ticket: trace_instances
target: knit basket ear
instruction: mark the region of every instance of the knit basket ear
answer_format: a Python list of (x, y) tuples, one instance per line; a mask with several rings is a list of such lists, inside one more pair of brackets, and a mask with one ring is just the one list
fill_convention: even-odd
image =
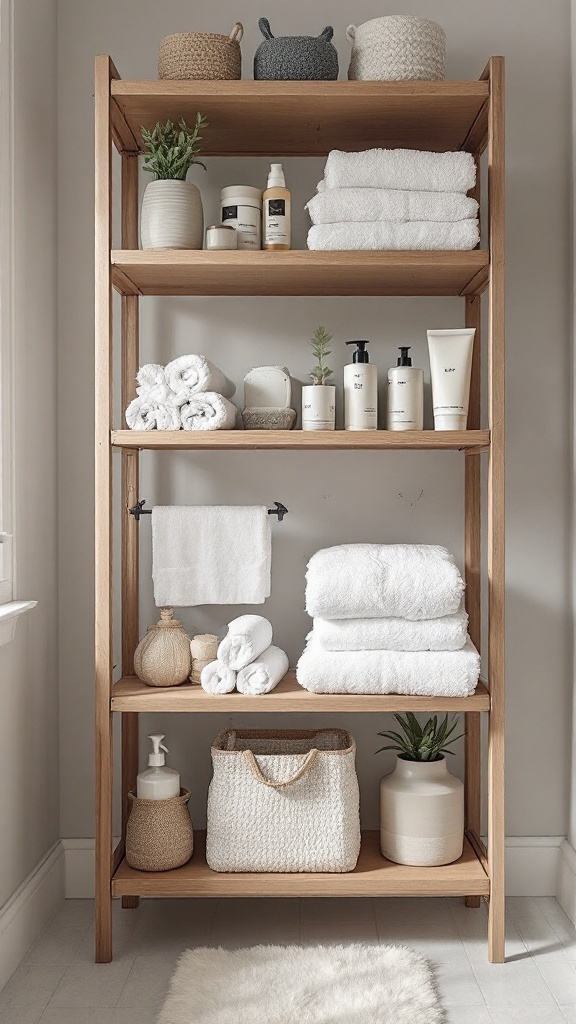
[(356, 33), (356, 26), (352, 25), (349, 25), (346, 31), (346, 37), (349, 42), (352, 43), (354, 42)]
[(319, 38), (326, 42), (330, 42), (333, 38), (334, 30), (332, 26), (326, 26), (320, 34), (318, 38)]
[(271, 31), (270, 24), (267, 18), (261, 17), (258, 22), (258, 25), (265, 39), (269, 40), (274, 38), (274, 37)]

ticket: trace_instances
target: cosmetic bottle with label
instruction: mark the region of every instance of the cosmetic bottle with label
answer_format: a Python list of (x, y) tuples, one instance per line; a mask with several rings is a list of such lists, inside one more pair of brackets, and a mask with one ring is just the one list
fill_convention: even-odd
[(286, 187), (282, 164), (273, 163), (268, 178), (268, 185), (263, 195), (263, 241), (264, 250), (279, 251), (289, 250), (291, 246), (291, 198), (290, 193)]
[(423, 370), (412, 366), (412, 361), (409, 355), (410, 346), (399, 347), (400, 355), (397, 360), (397, 366), (392, 368), (388, 372), (387, 425), (387, 429), (398, 431), (423, 429)]
[(353, 362), (344, 367), (344, 406), (345, 430), (377, 430), (377, 410), (378, 394), (377, 367), (369, 362), (369, 357), (366, 348), (367, 340), (345, 342), (349, 345), (358, 346), (353, 354)]

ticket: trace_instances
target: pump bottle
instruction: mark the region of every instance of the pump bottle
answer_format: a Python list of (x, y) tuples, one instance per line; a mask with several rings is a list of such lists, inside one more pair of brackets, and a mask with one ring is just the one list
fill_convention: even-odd
[(169, 799), (180, 795), (180, 776), (178, 772), (165, 766), (165, 754), (168, 750), (162, 742), (164, 735), (158, 734), (147, 737), (152, 741), (153, 751), (149, 756), (148, 762), (149, 768), (139, 773), (137, 777), (137, 797), (141, 799), (156, 800)]
[(388, 370), (387, 429), (396, 431), (417, 430), (423, 430), (423, 370), (412, 366), (412, 361), (409, 355), (410, 346), (399, 347), (400, 355), (397, 360), (397, 366)]
[(345, 342), (349, 345), (357, 345), (352, 357), (353, 361), (344, 367), (344, 406), (345, 430), (377, 430), (377, 411), (378, 393), (377, 368), (374, 364), (370, 364), (366, 346), (369, 342), (365, 340)]
[(291, 246), (291, 196), (285, 184), (285, 179), (282, 164), (273, 163), (269, 172), (267, 189), (263, 192), (263, 246), (264, 250), (280, 251), (289, 250)]

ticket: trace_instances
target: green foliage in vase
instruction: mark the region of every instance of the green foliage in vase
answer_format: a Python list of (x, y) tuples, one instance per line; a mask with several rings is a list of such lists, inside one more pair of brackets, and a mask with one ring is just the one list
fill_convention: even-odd
[(185, 180), (189, 168), (194, 164), (199, 164), (206, 170), (205, 166), (198, 158), (201, 148), (202, 136), (198, 133), (209, 124), (198, 111), (195, 120), (194, 127), (190, 128), (182, 117), (177, 125), (169, 120), (162, 125), (159, 121), (151, 132), (142, 126), (141, 133), (147, 153), (144, 160), (144, 168), (152, 174), (155, 180)]
[(464, 733), (457, 736), (452, 735), (458, 724), (457, 716), (449, 717), (447, 713), (445, 717), (439, 724), (437, 715), (428, 720), (425, 725), (421, 726), (414, 714), (409, 712), (404, 716), (395, 713), (394, 717), (402, 729), (402, 734), (393, 731), (381, 732), (378, 735), (392, 742), (388, 745), (380, 748), (376, 753), (388, 750), (397, 750), (404, 760), (423, 762), (437, 761), (445, 754), (454, 754), (448, 747), (462, 737)]
[(333, 375), (333, 371), (325, 365), (325, 360), (331, 353), (329, 346), (333, 336), (322, 326), (319, 326), (315, 331), (310, 341), (314, 356), (317, 361), (317, 365), (310, 371), (310, 377), (315, 385), (324, 385), (328, 382), (328, 378)]

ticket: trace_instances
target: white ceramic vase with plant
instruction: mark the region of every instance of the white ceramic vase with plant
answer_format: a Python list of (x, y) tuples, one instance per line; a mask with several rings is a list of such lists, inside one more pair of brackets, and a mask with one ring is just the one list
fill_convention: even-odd
[(193, 129), (189, 127), (182, 117), (177, 125), (170, 121), (163, 124), (157, 123), (152, 131), (142, 128), (141, 133), (147, 153), (144, 160), (144, 168), (154, 175), (154, 180), (147, 185), (143, 199), (141, 217), (141, 240), (143, 249), (202, 249), (204, 229), (202, 202), (200, 192), (196, 185), (185, 180), (188, 171), (193, 164), (199, 164), (206, 169), (198, 158), (201, 140), (200, 131), (208, 124), (201, 114), (197, 112)]
[(454, 753), (447, 748), (461, 737), (453, 735), (458, 723), (456, 716), (450, 720), (448, 715), (439, 723), (436, 715), (421, 726), (412, 712), (405, 716), (395, 715), (402, 732), (389, 731), (377, 734), (389, 740), (390, 744), (379, 749), (399, 751), (394, 771), (382, 779), (380, 785), (380, 820), (381, 852), (388, 860), (405, 865), (436, 866), (451, 863), (462, 856), (464, 835), (464, 788), (462, 782), (448, 772), (445, 755)]
[(335, 430), (335, 386), (327, 382), (334, 372), (326, 366), (325, 360), (332, 353), (329, 347), (332, 337), (323, 326), (318, 326), (310, 340), (311, 347), (317, 363), (310, 373), (313, 384), (302, 386), (302, 430)]

